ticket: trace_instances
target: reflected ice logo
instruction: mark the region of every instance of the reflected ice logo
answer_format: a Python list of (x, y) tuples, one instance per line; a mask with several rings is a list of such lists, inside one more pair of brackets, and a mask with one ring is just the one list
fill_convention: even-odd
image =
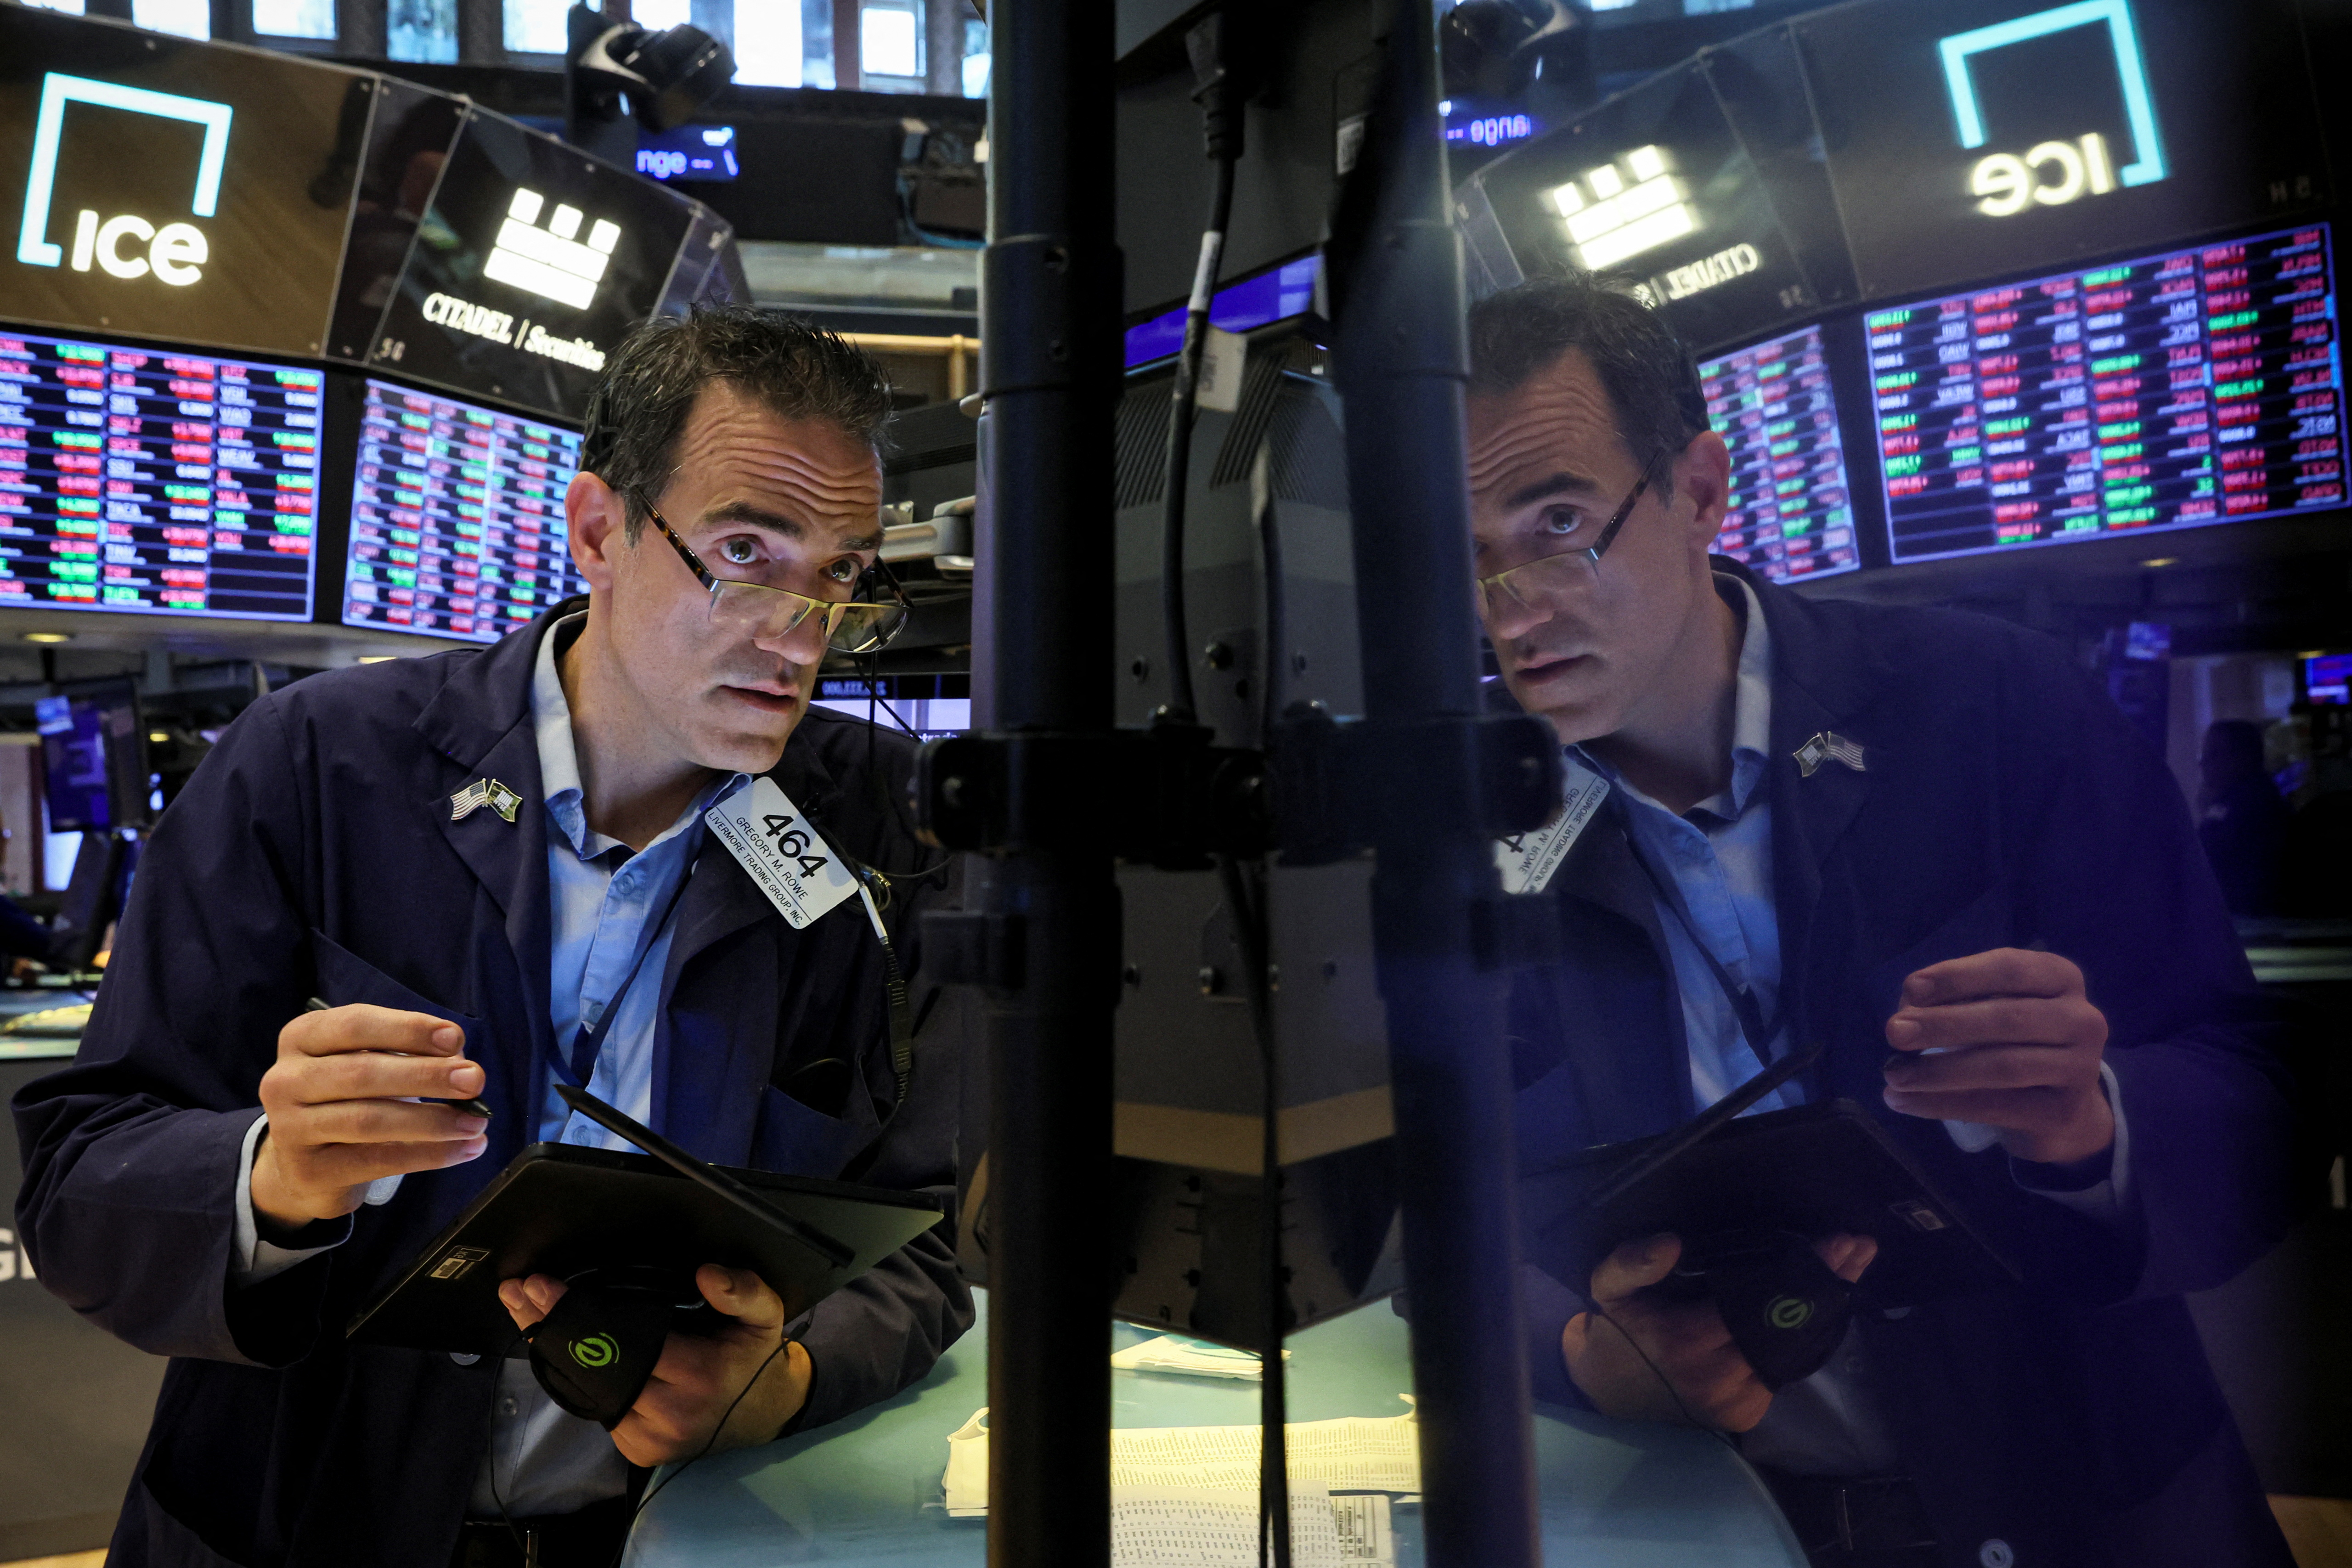
[(622, 233), (617, 225), (599, 218), (590, 228), (584, 244), (577, 238), (584, 215), (572, 205), (558, 204), (544, 230), (536, 226), (545, 198), (529, 188), (517, 188), (495, 245), (482, 268), (484, 276), (572, 308), (584, 310), (591, 304)]
[(1558, 186), (1550, 196), (1564, 219), (1582, 268), (1594, 271), (1696, 231), (1699, 226), (1681, 181), (1675, 176), (1667, 153), (1653, 144), (1633, 150), (1618, 162), (1588, 171), (1581, 181)]
[[(44, 75), (16, 258), (22, 264), (55, 268), (66, 263), (64, 249), (47, 237), (66, 105), (75, 102), (202, 124), (205, 135), (190, 205), (191, 216), (208, 218), (215, 215), (234, 107), (229, 105), (53, 72)], [(77, 216), (71, 267), (88, 272), (94, 262), (111, 277), (131, 280), (150, 274), (169, 286), (184, 286), (199, 280), (209, 248), (204, 231), (184, 221), (158, 225), (127, 213), (102, 220), (95, 209), (83, 209)], [(146, 246), (145, 255), (122, 255), (121, 246), (126, 236)]]
[(1988, 138), (1969, 66), (1969, 58), (2076, 27), (2104, 26), (2108, 32), (2133, 146), (2133, 163), (2113, 168), (2104, 137), (2095, 132), (2073, 142), (2048, 140), (2020, 154), (1994, 153), (1979, 160), (1970, 171), (1969, 192), (1986, 216), (2011, 216), (2031, 205), (2063, 205), (2083, 196), (2164, 180), (2168, 174), (2143, 57), (2127, 0), (2082, 0), (1945, 38), (1937, 45), (1961, 146), (1971, 150), (1984, 146)]

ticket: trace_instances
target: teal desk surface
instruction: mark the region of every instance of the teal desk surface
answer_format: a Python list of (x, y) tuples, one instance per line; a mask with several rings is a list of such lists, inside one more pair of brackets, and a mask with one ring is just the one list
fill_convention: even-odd
[[(985, 1562), (985, 1520), (949, 1518), (941, 1499), (950, 1436), (987, 1403), (985, 1300), (980, 1321), (922, 1382), (898, 1396), (816, 1432), (706, 1459), (672, 1479), (644, 1511), (625, 1562), (627, 1568), (752, 1568), (814, 1562), (908, 1568), (977, 1568)], [(1603, 1568), (1805, 1568), (1805, 1560), (1756, 1476), (1724, 1443), (1707, 1434), (1546, 1407), (1535, 1420), (1546, 1562)], [(1411, 1387), (1406, 1324), (1382, 1301), (1292, 1337), (1287, 1398), (1291, 1421), (1402, 1415)], [(1253, 1425), (1258, 1416), (1255, 1382), (1118, 1371), (1111, 1379), (1115, 1426)], [(1423, 1563), (1418, 1506), (1393, 1509), (1398, 1568)], [(1117, 1325), (1103, 1353), (1152, 1336), (1145, 1331)]]

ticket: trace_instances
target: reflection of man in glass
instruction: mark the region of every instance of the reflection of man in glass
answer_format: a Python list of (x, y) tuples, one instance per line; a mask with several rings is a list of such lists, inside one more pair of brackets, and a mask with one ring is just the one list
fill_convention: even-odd
[[(1510, 696), (1556, 726), (1578, 787), (1605, 780), (1608, 795), (1552, 879), (1569, 956), (1522, 985), (1513, 1005), (1523, 1162), (1663, 1131), (1801, 1045), (1822, 1044), (1826, 1059), (1759, 1109), (1843, 1097), (1864, 1104), (2021, 1271), (2021, 1287), (1909, 1307), (1869, 1298), (1827, 1366), (1775, 1392), (1741, 1358), (1715, 1307), (1660, 1296), (1685, 1239), (1665, 1236), (1622, 1247), (1586, 1280), (1529, 1277), (1538, 1392), (1622, 1417), (1694, 1422), (1738, 1435), (1821, 1563), (2147, 1563), (2288, 1561), (2179, 1296), (2236, 1274), (2284, 1228), (2286, 1094), (2264, 1044), (2250, 973), (2168, 773), (2108, 701), (2046, 640), (1984, 617), (1803, 598), (1709, 551), (1726, 510), (1731, 477), (1686, 353), (1644, 306), (1586, 280), (1541, 280), (1484, 301), (1473, 314), (1470, 462), (1480, 606)], [(1832, 1269), (1858, 1279), (1877, 1251), (1868, 1237), (1811, 1237)]]

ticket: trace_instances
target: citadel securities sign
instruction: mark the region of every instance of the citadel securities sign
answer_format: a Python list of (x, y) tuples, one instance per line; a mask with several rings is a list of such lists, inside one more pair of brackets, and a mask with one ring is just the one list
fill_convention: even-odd
[(14, 237), (0, 251), (0, 319), (304, 356), (318, 355), (334, 296), (357, 164), (352, 128), (364, 129), (373, 78), (335, 68), (163, 37), (122, 26), (17, 6), (0, 6), (0, 58), (27, 67), (0, 80), (0, 234)]
[(611, 352), (633, 328), (662, 308), (688, 237), (707, 210), (648, 181), (591, 159), (477, 105), (468, 110), (366, 357), (384, 369), (547, 410), (580, 410)]

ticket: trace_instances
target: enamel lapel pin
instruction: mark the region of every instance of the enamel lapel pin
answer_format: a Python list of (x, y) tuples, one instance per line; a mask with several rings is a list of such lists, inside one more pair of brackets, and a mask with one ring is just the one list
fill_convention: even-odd
[(1832, 760), (1857, 773), (1866, 771), (1864, 747), (1859, 743), (1826, 730), (1811, 737), (1792, 753), (1803, 777), (1811, 777), (1824, 761)]
[(508, 785), (493, 778), (484, 778), (464, 787), (451, 796), (451, 821), (462, 820), (477, 809), (487, 806), (508, 823), (513, 823), (522, 797)]

